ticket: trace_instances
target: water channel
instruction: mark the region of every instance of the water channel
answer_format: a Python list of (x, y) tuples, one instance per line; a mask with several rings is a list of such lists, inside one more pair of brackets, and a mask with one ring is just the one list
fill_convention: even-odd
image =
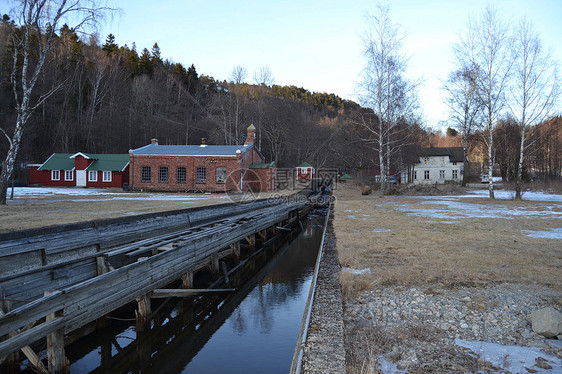
[(184, 300), (176, 299), (153, 306), (154, 316), (151, 330), (143, 333), (136, 332), (133, 321), (113, 318), (109, 327), (98, 330), (66, 347), (66, 354), (70, 361), (70, 373), (227, 373), (287, 373), (290, 368), (307, 299), (322, 234), (324, 217), (311, 215), (303, 221), (303, 229), (267, 247), (238, 274), (229, 281), (236, 286), (236, 292), (228, 295), (202, 297)]

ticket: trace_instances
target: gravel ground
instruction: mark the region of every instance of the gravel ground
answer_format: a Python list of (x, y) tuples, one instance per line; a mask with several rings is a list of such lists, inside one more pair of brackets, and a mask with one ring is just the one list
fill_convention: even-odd
[[(428, 373), (469, 373), (482, 372), (507, 373), (562, 372), (562, 348), (557, 348), (547, 342), (560, 342), (546, 339), (532, 331), (530, 317), (532, 311), (547, 306), (552, 306), (559, 309), (562, 303), (562, 294), (546, 287), (514, 284), (501, 284), (483, 288), (465, 287), (450, 289), (433, 286), (409, 288), (400, 286), (394, 286), (361, 292), (353, 301), (344, 303), (344, 315), (348, 347), (355, 346), (352, 350), (348, 349), (348, 363), (352, 363), (355, 371), (371, 373)], [(519, 367), (510, 361), (514, 355), (507, 349), (501, 364), (494, 363), (485, 357), (457, 344), (457, 339), (468, 341), (483, 341), (508, 346), (536, 347), (541, 349), (546, 360), (538, 358)], [(369, 362), (356, 362), (360, 357), (369, 357)]]

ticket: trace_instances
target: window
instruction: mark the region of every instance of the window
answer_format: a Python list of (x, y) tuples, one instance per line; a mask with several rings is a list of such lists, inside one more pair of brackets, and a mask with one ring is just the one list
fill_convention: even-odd
[(226, 183), (226, 168), (224, 167), (218, 167), (216, 170), (216, 183)]
[(439, 179), (445, 179), (445, 170), (439, 170)]
[(163, 166), (159, 167), (159, 182), (168, 182), (168, 167), (166, 166)]
[(98, 176), (98, 175), (97, 171), (89, 171), (88, 174), (88, 181), (93, 182), (97, 182)]
[(456, 170), (452, 170), (452, 179), (458, 179), (458, 171)]
[(424, 157), (424, 164), (429, 164), (429, 157)]
[(414, 180), (417, 180), (417, 171), (414, 171)]
[(141, 181), (146, 182), (150, 182), (151, 178), (151, 167), (149, 166), (143, 166), (141, 170)]
[(104, 182), (111, 182), (112, 180), (112, 172), (110, 171), (103, 171), (102, 180)]
[(177, 167), (177, 182), (179, 183), (186, 182), (186, 167)]
[(457, 166), (457, 162), (453, 162), (453, 166)]
[(51, 180), (55, 181), (59, 181), (60, 179), (60, 171), (58, 170), (52, 170), (51, 173)]
[(196, 170), (196, 183), (206, 183), (206, 168), (204, 167), (197, 167)]
[(71, 170), (65, 170), (65, 181), (73, 181), (73, 171)]
[(429, 180), (430, 178), (430, 171), (428, 170), (424, 170), (424, 178), (425, 180)]

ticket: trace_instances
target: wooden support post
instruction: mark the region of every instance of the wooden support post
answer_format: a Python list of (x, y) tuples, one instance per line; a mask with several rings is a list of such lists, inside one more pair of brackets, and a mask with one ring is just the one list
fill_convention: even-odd
[(250, 235), (245, 238), (248, 243), (249, 247), (252, 251), (255, 250), (255, 234), (251, 234), (253, 235)]
[(135, 311), (136, 319), (136, 326), (137, 332), (141, 332), (146, 330), (150, 328), (151, 314), (151, 310), (150, 297), (146, 294), (136, 299), (139, 308)]
[(258, 233), (257, 233), (260, 238), (261, 241), (264, 242), (267, 240), (267, 230), (260, 230), (262, 231), (258, 231)]
[(225, 284), (231, 283), (229, 282), (228, 271), (225, 261), (221, 261), (221, 269), (222, 269), (225, 281)]
[(193, 288), (193, 278), (194, 274), (193, 271), (188, 271), (188, 272), (184, 274), (181, 276), (182, 284), (182, 288), (186, 289)]
[(236, 242), (230, 245), (233, 250), (233, 253), (235, 261), (238, 264), (240, 262), (241, 256), (241, 249), (240, 242)]
[(267, 228), (268, 234), (268, 235), (273, 236), (274, 236), (276, 231), (275, 227), (277, 226), (273, 225)]
[[(64, 327), (47, 335), (47, 345), (48, 367), (49, 373), (54, 374), (67, 373), (69, 364), (65, 356), (64, 343)], [(46, 316), (46, 322), (62, 316), (64, 315), (64, 311), (60, 310)], [(44, 296), (46, 296), (56, 291), (46, 291)]]
[(211, 274), (214, 280), (218, 279), (220, 276), (220, 269), (219, 258), (218, 253), (213, 253), (210, 257), (210, 268)]

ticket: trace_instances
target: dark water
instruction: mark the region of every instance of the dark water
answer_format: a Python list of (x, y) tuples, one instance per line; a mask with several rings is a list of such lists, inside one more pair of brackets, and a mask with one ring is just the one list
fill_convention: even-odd
[(130, 321), (113, 321), (111, 327), (92, 334), (67, 348), (67, 355), (71, 362), (71, 373), (100, 372), (183, 373), (288, 373), (301, 323), (322, 233), (323, 217), (312, 217), (303, 222), (303, 231), (289, 243), (267, 251), (256, 261), (253, 276), (247, 277), (234, 294), (224, 297), (201, 298), (195, 307), (192, 301), (181, 301), (169, 305), (153, 306), (155, 317), (151, 331), (137, 334)]

